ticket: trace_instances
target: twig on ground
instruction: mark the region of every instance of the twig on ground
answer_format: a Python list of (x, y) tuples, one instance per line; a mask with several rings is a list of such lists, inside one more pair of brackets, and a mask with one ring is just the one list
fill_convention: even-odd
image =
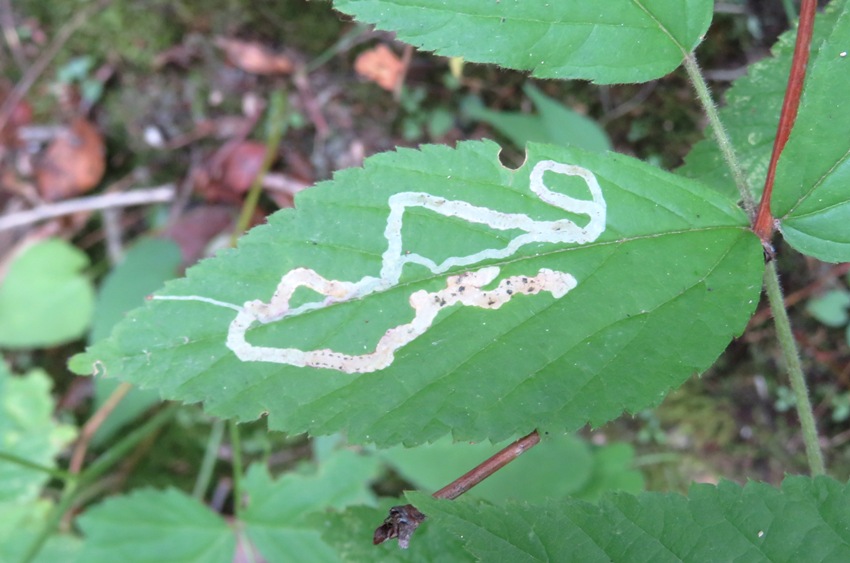
[(121, 193), (111, 193), (95, 196), (88, 196), (46, 205), (8, 215), (0, 218), (0, 231), (11, 229), (54, 218), (81, 212), (159, 203), (166, 203), (172, 201), (175, 196), (175, 188), (173, 184), (166, 184), (155, 188), (140, 189)]
[(413, 47), (410, 45), (405, 45), (401, 60), (402, 64), (402, 70), (398, 78), (393, 91), (393, 96), (396, 101), (399, 101), (401, 97), (401, 93), (411, 64), (413, 52)]
[(23, 72), (29, 65), (21, 45), (20, 38), (17, 32), (10, 0), (3, 0), (0, 3), (0, 25), (2, 25), (2, 31), (8, 47), (19, 69)]

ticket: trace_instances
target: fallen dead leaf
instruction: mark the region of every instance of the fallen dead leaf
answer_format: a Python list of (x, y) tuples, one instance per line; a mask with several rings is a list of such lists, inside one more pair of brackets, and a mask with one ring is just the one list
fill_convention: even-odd
[(387, 91), (394, 91), (402, 77), (404, 72), (404, 64), (398, 56), (388, 47), (384, 44), (379, 44), (374, 48), (363, 52), (356, 59), (354, 67), (356, 72), (362, 76), (376, 83)]
[(220, 234), (230, 230), (235, 220), (235, 211), (231, 206), (219, 205), (200, 205), (181, 215), (163, 234), (177, 243), (181, 250), (183, 268), (193, 264), (204, 256), (204, 251), (211, 240)]
[(103, 176), (105, 169), (105, 146), (101, 135), (94, 125), (84, 118), (78, 117), (71, 122), (70, 126), (64, 129), (54, 138), (37, 164), (35, 173), (38, 190), (44, 200), (51, 201), (61, 200), (87, 192), (96, 186)]
[(203, 167), (196, 171), (194, 179), (194, 189), (208, 201), (213, 202), (240, 203), (243, 194), (249, 190), (254, 180), (261, 170), (266, 150), (265, 144), (255, 141), (232, 141), (224, 145), (215, 152)]
[(237, 193), (244, 193), (248, 191), (261, 170), (267, 149), (265, 144), (254, 141), (245, 141), (236, 146), (228, 155), (222, 166), (222, 183)]
[(228, 59), (232, 64), (248, 73), (261, 75), (290, 74), (294, 69), (294, 65), (291, 59), (285, 55), (276, 52), (258, 43), (220, 37), (215, 40), (215, 44), (224, 51)]

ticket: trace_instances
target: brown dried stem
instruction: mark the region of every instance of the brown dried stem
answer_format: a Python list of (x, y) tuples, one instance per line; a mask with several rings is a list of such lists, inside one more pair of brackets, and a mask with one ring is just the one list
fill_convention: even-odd
[(537, 429), (524, 437), (517, 440), (462, 476), (433, 494), (433, 498), (453, 500), (469, 490), (518, 457), (532, 447), (539, 443), (540, 439)]
[(124, 382), (119, 385), (111, 394), (103, 404), (84, 425), (79, 438), (74, 448), (69, 467), (70, 474), (77, 474), (81, 471), (88, 445), (98, 429), (126, 395), (132, 387), (129, 383)]

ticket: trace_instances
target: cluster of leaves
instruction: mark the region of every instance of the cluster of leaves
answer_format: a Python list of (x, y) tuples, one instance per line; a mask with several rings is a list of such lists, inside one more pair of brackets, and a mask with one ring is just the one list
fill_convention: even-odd
[[(230, 560), (236, 550), (255, 550), (268, 560), (372, 559), (370, 535), (384, 508), (365, 487), (383, 460), (412, 484), (432, 488), (442, 483), (461, 455), (445, 439), (498, 442), (538, 428), (554, 437), (542, 443), (537, 463), (524, 465), (514, 501), (497, 482), (474, 497), (448, 502), (410, 493), (407, 498), (430, 517), (407, 556), (383, 547), (386, 558), (520, 560), (712, 560), (796, 558), (844, 560), (850, 556), (849, 488), (827, 477), (789, 477), (780, 490), (754, 483), (693, 486), (688, 496), (634, 492), (641, 484), (625, 469), (631, 452), (591, 451), (561, 434), (655, 405), (671, 390), (710, 366), (732, 338), (742, 332), (759, 298), (764, 267), (762, 242), (752, 233), (714, 140), (696, 146), (678, 175), (622, 155), (603, 153), (605, 141), (595, 137), (583, 148), (530, 143), (524, 165), (513, 171), (500, 164), (498, 144), (486, 141), (400, 150), (370, 158), (362, 169), (348, 170), (298, 196), (297, 211), (281, 211), (243, 238), (238, 247), (191, 268), (185, 278), (168, 282), (145, 307), (129, 313), (107, 337), (98, 330), (92, 347), (69, 362), (73, 371), (127, 381), (170, 400), (202, 404), (206, 413), (243, 422), (267, 415), (270, 428), (318, 436), (344, 433), (348, 442), (381, 448), (372, 454), (328, 448), (300, 470), (275, 479), (255, 465), (242, 477), (235, 519), (229, 523), (183, 492), (143, 490), (102, 502), (78, 519), (86, 542), (76, 547), (81, 561), (143, 558), (169, 553), (176, 559)], [(381, 272), (390, 197), (407, 191), (551, 221), (561, 216), (530, 195), (530, 171), (544, 159), (577, 165), (595, 174), (607, 204), (606, 227), (597, 240), (581, 245), (540, 242), (474, 265), (500, 268), (500, 277), (533, 275), (543, 269), (571, 273), (579, 284), (565, 296), (517, 296), (497, 311), (462, 306), (442, 311), (424, 335), (399, 349), (388, 367), (358, 376), (320, 368), (241, 360), (227, 344), (236, 309), (253, 300), (269, 301), (286, 272), (308, 267), (329, 280), (355, 282)], [(335, 8), (438, 54), (529, 71), (533, 76), (609, 83), (646, 81), (667, 74), (690, 56), (711, 22), (713, 3), (707, 0), (610, 0), (602, 13), (593, 2), (504, 2), (486, 5), (472, 0), (336, 0)], [(797, 251), (831, 262), (850, 260), (850, 200), (845, 191), (850, 117), (839, 110), (850, 63), (850, 2), (835, 0), (818, 22), (807, 85), (796, 126), (780, 161), (772, 208), (783, 236)], [(410, 321), (410, 295), (441, 290), (465, 265), (442, 272), (412, 264), (395, 285), (351, 301), (326, 302), (293, 317), (252, 327), (248, 332), (252, 344), (356, 354), (371, 350), (387, 329)], [(762, 184), (791, 53), (789, 36), (781, 39), (771, 60), (759, 64), (731, 90), (723, 115), (747, 171), (750, 190)], [(402, 230), (405, 251), (441, 261), (511, 244), (516, 233), (425, 211), (409, 213)], [(26, 498), (6, 499), (26, 508), (19, 521), (44, 519), (36, 495), (45, 478), (27, 476)], [(91, 297), (90, 288), (78, 286), (79, 259), (56, 261), (66, 285)], [(51, 469), (56, 447), (8, 453)], [(0, 423), (10, 437), (33, 429), (15, 427), (15, 413), (7, 407)], [(0, 302), (19, 303), (26, 284), (6, 284)], [(555, 191), (578, 194), (570, 179), (546, 178)], [(530, 91), (542, 115), (558, 113), (543, 95)], [(68, 432), (36, 429), (57, 444)], [(43, 383), (40, 390), (24, 391), (49, 408)], [(568, 480), (554, 459), (575, 462)], [(2, 538), (11, 548), (27, 541), (23, 534)], [(523, 141), (535, 140), (532, 123), (524, 123)], [(315, 301), (315, 295), (294, 295), (297, 305)], [(19, 380), (35, 386), (44, 378), (35, 374)], [(625, 490), (590, 503), (611, 487)], [(65, 327), (65, 337), (79, 335), (80, 327)], [(51, 542), (76, 542), (58, 535)]]

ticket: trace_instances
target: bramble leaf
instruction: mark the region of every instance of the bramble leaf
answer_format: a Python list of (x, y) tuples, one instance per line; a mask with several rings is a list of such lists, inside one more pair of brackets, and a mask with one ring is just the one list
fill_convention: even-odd
[(0, 348), (27, 348), (53, 346), (76, 338), (82, 335), (91, 321), (93, 309), (94, 293), (91, 282), (79, 272), (88, 265), (88, 258), (84, 253), (62, 240), (54, 239), (41, 242), (27, 249), (12, 262), (0, 288)]
[(249, 504), (243, 515), (247, 534), (252, 543), (268, 561), (337, 561), (338, 557), (320, 537), (323, 526), (315, 524), (322, 521), (323, 512), (331, 507), (340, 509), (353, 504), (374, 503), (374, 498), (365, 485), (377, 476), (378, 462), (374, 457), (361, 456), (347, 450), (336, 451), (314, 474), (287, 473), (275, 480), (261, 467), (254, 465), (245, 477), (245, 490), (249, 497)]
[[(320, 537), (325, 525), (324, 512), (329, 508), (341, 509), (355, 503), (375, 502), (365, 484), (376, 476), (378, 461), (372, 457), (361, 456), (347, 450), (339, 450), (332, 453), (317, 471), (311, 473), (312, 464), (305, 464), (301, 471), (287, 473), (274, 480), (262, 466), (251, 466), (245, 477), (243, 490), (249, 500), (236, 529), (245, 533), (251, 545), (243, 544), (242, 549), (251, 549), (267, 561), (339, 561), (338, 557)], [(223, 518), (195, 499), (175, 489), (160, 491), (148, 489), (136, 491), (126, 496), (110, 498), (85, 512), (78, 521), (86, 537), (81, 561), (155, 561), (167, 556), (167, 561), (232, 561), (237, 547), (236, 531)]]
[(541, 78), (580, 78), (603, 84), (648, 81), (672, 72), (699, 42), (710, 24), (713, 13), (713, 2), (706, 0), (608, 0), (603, 4), (579, 0), (482, 2), (474, 0), (334, 0), (335, 8), (363, 22), (373, 23), (380, 29), (395, 32), (400, 40), (444, 56), (458, 56), (472, 62), (491, 63), (514, 69), (531, 71), (533, 76)]
[(514, 172), (501, 165), (493, 142), (466, 142), (453, 149), (434, 145), (371, 157), (362, 169), (340, 172), (334, 180), (307, 191), (297, 199), (297, 211), (280, 211), (243, 239), (238, 249), (202, 263), (123, 321), (108, 340), (71, 359), (71, 368), (80, 373), (96, 371), (160, 390), (165, 398), (203, 402), (210, 413), (244, 420), (268, 413), (271, 427), (326, 435), (344, 428), (351, 442), (423, 443), (452, 431), (458, 440), (504, 439), (542, 426), (570, 430), (657, 403), (669, 389), (709, 366), (732, 338), (742, 330), (757, 301), (761, 284), (762, 249), (735, 203), (699, 185), (627, 157), (532, 144), (525, 165)]
[[(491, 505), (460, 499), (453, 501), (436, 500), (421, 493), (408, 493), (409, 500), (429, 517), (420, 529), (433, 526), (445, 535), (461, 539), (466, 549), (481, 560), (514, 562), (552, 560), (555, 553), (559, 561), (841, 561), (850, 560), (850, 513), (846, 510), (850, 497), (850, 487), (827, 477), (787, 477), (779, 490), (764, 484), (750, 482), (744, 487), (728, 482), (712, 485), (694, 484), (686, 497), (675, 493), (644, 493), (637, 496), (621, 493), (607, 494), (597, 505), (571, 500), (536, 504), (510, 503)], [(410, 549), (415, 552), (417, 538), (414, 534)]]
[(124, 497), (112, 497), (87, 511), (77, 520), (86, 537), (81, 561), (112, 563), (116, 561), (151, 561), (164, 560), (176, 562), (188, 562), (199, 561), (226, 563), (232, 561), (236, 544), (236, 538), (226, 522), (199, 501), (175, 489), (161, 491), (147, 490), (136, 491)]
[[(735, 150), (749, 188), (757, 199), (763, 189), (786, 87), (796, 38), (796, 28), (782, 34), (770, 50), (773, 55), (749, 66), (746, 75), (736, 79), (726, 93), (724, 106), (720, 110), (720, 116)], [(686, 162), (676, 172), (703, 182), (732, 197), (738, 197), (738, 192), (728, 166), (722, 156), (711, 129), (707, 128), (705, 132), (706, 138), (696, 144), (686, 157)], [(829, 9), (816, 16), (812, 46), (820, 45), (834, 25), (838, 15), (837, 10)]]
[(486, 122), (508, 138), (517, 148), (524, 149), (529, 142), (536, 142), (567, 146), (571, 145), (591, 151), (602, 151), (611, 150), (611, 143), (604, 129), (598, 124), (589, 118), (576, 112), (545, 94), (530, 82), (522, 89), (533, 102), (537, 110), (536, 114), (497, 111), (484, 107), (477, 98), (471, 97), (463, 104), (463, 113), (469, 118)]
[(437, 561), (468, 562), (477, 560), (463, 548), (460, 540), (436, 527), (422, 526), (415, 532), (412, 549), (400, 550), (396, 541), (388, 541), (378, 545), (373, 545), (373, 534), (377, 526), (386, 518), (390, 507), (407, 503), (402, 499), (382, 499), (378, 507), (354, 506), (342, 511), (333, 511), (313, 514), (309, 518), (322, 533), (322, 539), (335, 550), (342, 560), (357, 563), (365, 561), (378, 561), (382, 563), (399, 562), (416, 562), (429, 563)]
[[(59, 424), (52, 419), (54, 404), (50, 394), (51, 381), (47, 374), (40, 370), (34, 370), (23, 376), (12, 376), (5, 363), (0, 360), (0, 452), (18, 457), (45, 467), (56, 468), (55, 457), (73, 439), (75, 432), (72, 427)], [(39, 500), (42, 490), (49, 480), (51, 475), (0, 458), (0, 560), (6, 555), (14, 560), (21, 558), (44, 524), (50, 502)], [(49, 550), (60, 544), (72, 549), (73, 539), (62, 536), (54, 536), (48, 545)], [(71, 551), (65, 551), (66, 560), (73, 560)]]
[(845, 108), (846, 102), (844, 93), (850, 89), (850, 4), (842, 0), (831, 3), (830, 8), (837, 16), (833, 26), (826, 26), (826, 38), (820, 44), (812, 43), (818, 49), (812, 56), (796, 122), (778, 164), (776, 184), (771, 206), (785, 240), (799, 251), (829, 262), (850, 261), (850, 193), (847, 188), (850, 177), (850, 116)]

